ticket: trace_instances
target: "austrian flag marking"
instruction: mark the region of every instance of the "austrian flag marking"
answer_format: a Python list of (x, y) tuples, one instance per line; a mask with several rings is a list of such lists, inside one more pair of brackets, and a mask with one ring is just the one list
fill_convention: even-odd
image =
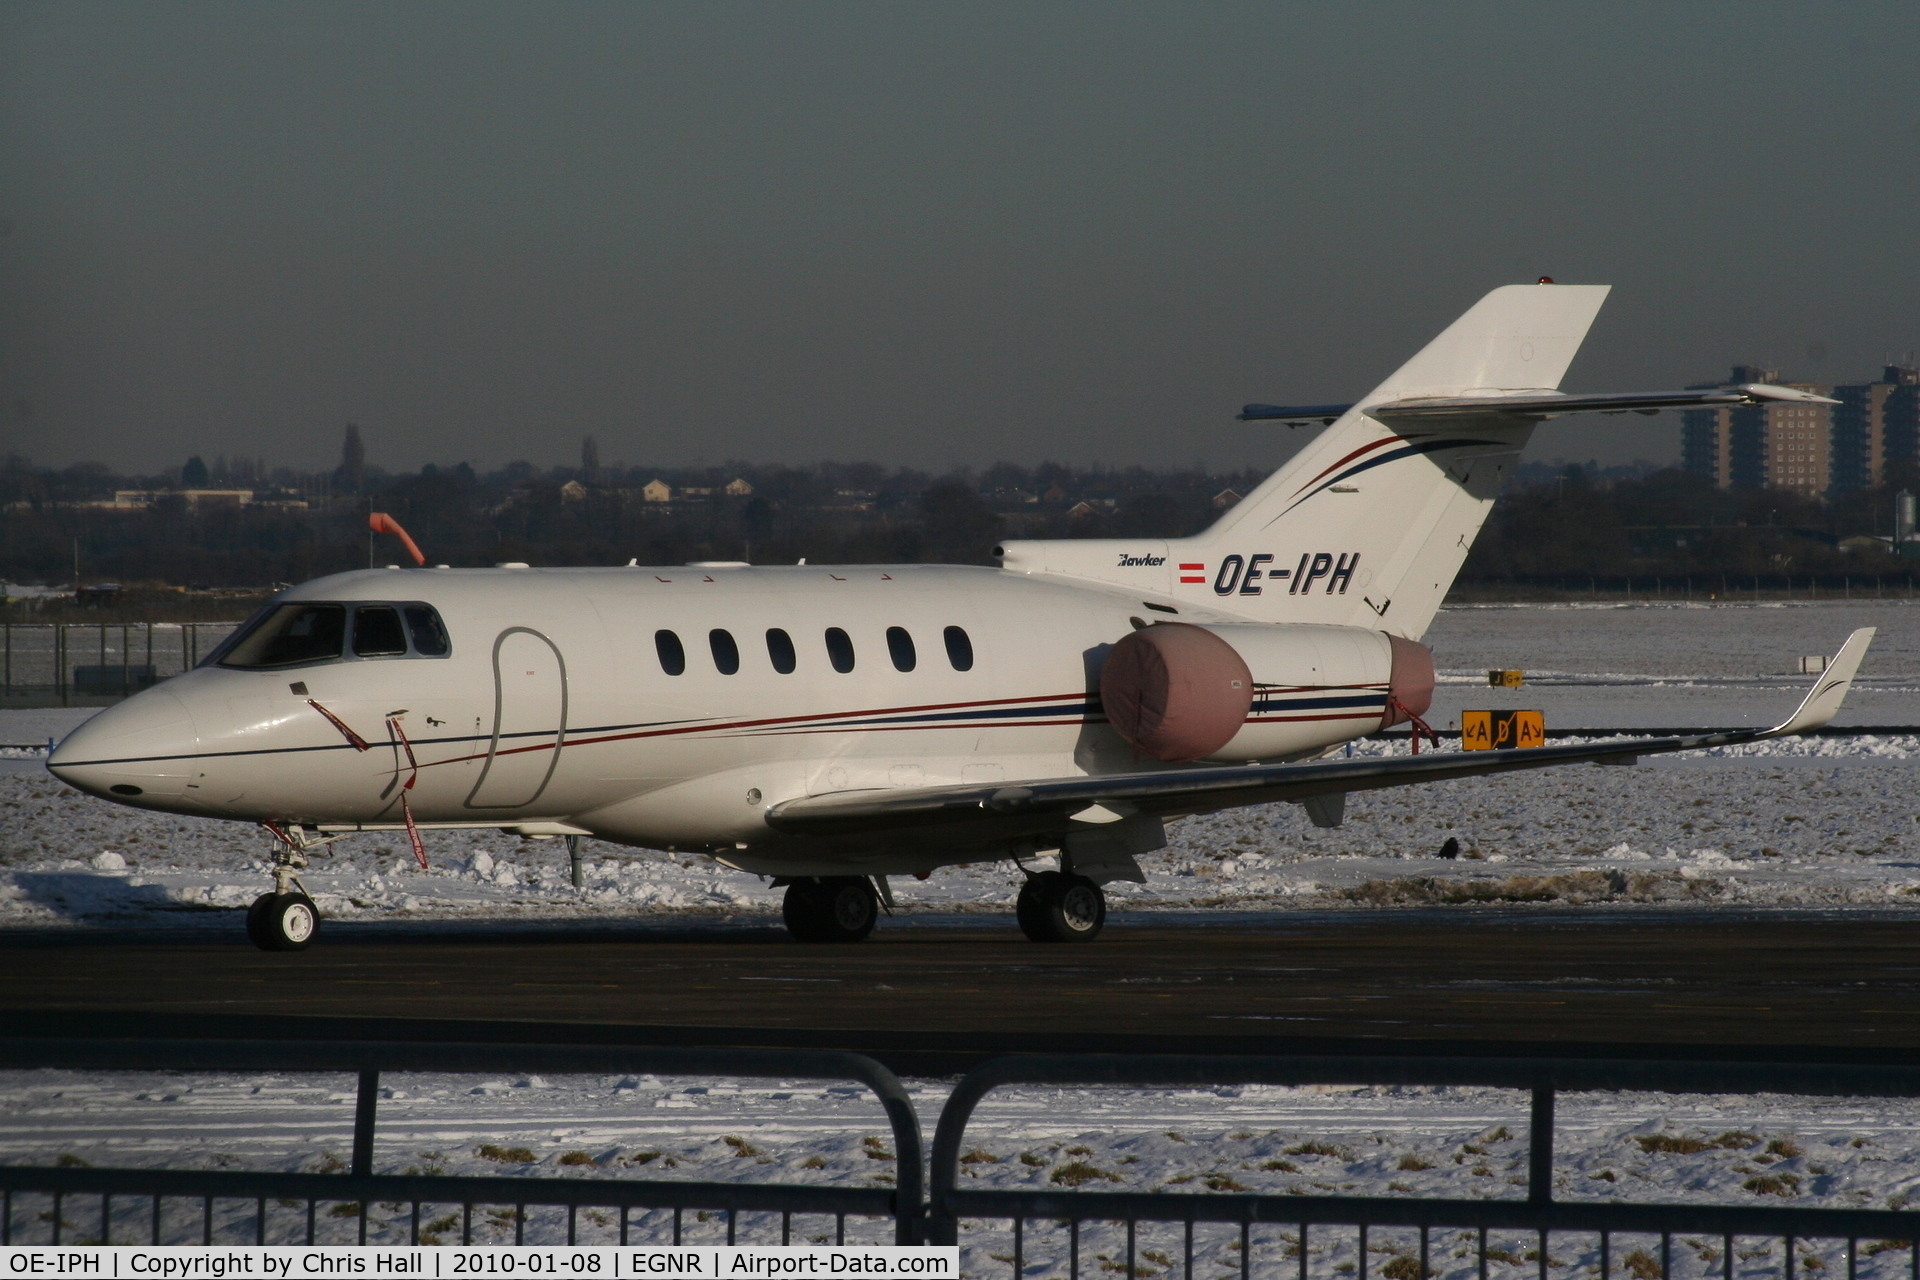
[[(1205, 563), (1182, 563), (1178, 566), (1183, 575), (1178, 580), (1182, 583), (1205, 583), (1206, 579), (1204, 575)], [(1198, 572), (1200, 576), (1183, 576), (1191, 571)]]

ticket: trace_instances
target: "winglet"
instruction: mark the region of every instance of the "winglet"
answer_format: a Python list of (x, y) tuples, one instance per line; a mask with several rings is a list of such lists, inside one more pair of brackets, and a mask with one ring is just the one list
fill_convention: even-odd
[(1759, 736), (1765, 738), (1798, 734), (1825, 726), (1840, 709), (1876, 629), (1871, 627), (1854, 630), (1790, 718)]

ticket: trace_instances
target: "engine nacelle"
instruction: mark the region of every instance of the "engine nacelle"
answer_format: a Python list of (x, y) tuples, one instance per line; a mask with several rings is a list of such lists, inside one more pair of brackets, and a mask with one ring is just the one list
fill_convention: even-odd
[(1254, 680), (1245, 661), (1230, 643), (1206, 628), (1182, 623), (1164, 623), (1134, 631), (1115, 644), (1104, 659), (1100, 687), (1104, 712), (1118, 734), (1143, 754), (1164, 762), (1184, 762), (1210, 756), (1241, 732), (1253, 702)]
[(1118, 733), (1143, 754), (1162, 761), (1273, 759), (1315, 751), (1423, 714), (1431, 704), (1435, 676), (1429, 649), (1413, 641), (1360, 628), (1325, 625), (1209, 625), (1162, 623), (1130, 634), (1114, 646), (1102, 671), (1101, 691), (1108, 718)]

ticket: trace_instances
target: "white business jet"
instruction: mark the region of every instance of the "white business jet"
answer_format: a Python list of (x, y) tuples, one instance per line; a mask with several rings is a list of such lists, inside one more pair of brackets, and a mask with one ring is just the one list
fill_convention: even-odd
[[(1009, 541), (994, 549), (1000, 569), (931, 565), (421, 568), (336, 574), (284, 591), (196, 668), (96, 715), (59, 744), (47, 767), (76, 789), (133, 807), (261, 823), (276, 839), (275, 886), (249, 912), (249, 933), (263, 949), (303, 949), (320, 919), (298, 876), (313, 848), (359, 831), (407, 832), (424, 865), (420, 831), (489, 828), (702, 854), (785, 886), (785, 921), (801, 941), (858, 941), (892, 898), (887, 878), (1002, 857), (1023, 877), (1017, 920), (1034, 941), (1089, 941), (1103, 928), (1106, 882), (1144, 879), (1136, 856), (1163, 846), (1165, 820), (1234, 806), (1294, 800), (1321, 826), (1339, 824), (1347, 792), (1581, 761), (1603, 762), (1807, 731), (1837, 711), (1872, 632), (1855, 632), (1789, 720), (1770, 730), (1490, 752), (1416, 752), (1435, 677), (1422, 637), (1533, 426), (1557, 414), (1824, 400), (1779, 386), (1575, 397), (1555, 390), (1608, 289), (1542, 283), (1495, 289), (1369, 395), (1352, 405), (1248, 406), (1241, 416), (1330, 427), (1202, 535), (1184, 539)], [(1323, 759), (1348, 740), (1410, 722), (1416, 755)]]

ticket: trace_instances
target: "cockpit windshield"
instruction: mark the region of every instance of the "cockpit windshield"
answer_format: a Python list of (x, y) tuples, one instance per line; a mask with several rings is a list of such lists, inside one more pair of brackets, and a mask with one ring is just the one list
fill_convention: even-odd
[(206, 663), (231, 668), (254, 669), (278, 668), (355, 658), (444, 658), (452, 649), (443, 623), (433, 607), (419, 603), (396, 604), (367, 602), (352, 605), (333, 603), (286, 603), (266, 608), (211, 655)]
[(278, 667), (338, 659), (343, 653), (346, 610), (342, 604), (282, 604), (261, 617), (220, 659), (221, 666), (245, 668)]

